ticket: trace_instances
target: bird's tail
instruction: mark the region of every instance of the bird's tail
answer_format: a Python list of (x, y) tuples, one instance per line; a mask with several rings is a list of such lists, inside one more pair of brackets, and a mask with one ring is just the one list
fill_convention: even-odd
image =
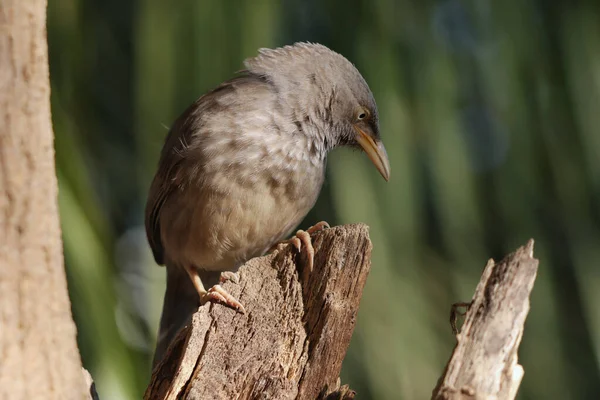
[[(199, 304), (199, 296), (192, 283), (192, 282), (184, 268), (167, 264), (166, 268), (167, 276), (167, 282), (156, 348), (153, 363), (153, 369), (162, 360), (166, 353), (169, 346), (179, 331), (190, 322), (193, 314), (197, 311)], [(205, 285), (212, 284), (213, 280), (219, 281), (219, 273), (203, 273), (201, 277)]]
[(199, 297), (191, 281), (186, 272), (183, 268), (177, 266), (166, 264), (167, 279), (166, 288), (156, 348), (153, 361), (153, 368), (161, 361), (172, 341), (181, 328), (185, 326), (199, 306)]

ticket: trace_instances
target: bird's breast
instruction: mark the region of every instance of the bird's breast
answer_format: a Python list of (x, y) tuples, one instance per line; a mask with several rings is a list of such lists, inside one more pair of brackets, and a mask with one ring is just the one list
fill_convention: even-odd
[(225, 158), (219, 160), (201, 174), (199, 184), (189, 190), (195, 201), (188, 223), (187, 232), (180, 232), (187, 237), (180, 254), (186, 258), (180, 262), (189, 262), (205, 270), (230, 270), (252, 257), (262, 254), (275, 243), (290, 234), (312, 208), (319, 194), (324, 178), (325, 160), (314, 161), (309, 158), (283, 147), (272, 146), (268, 149), (255, 148), (252, 156)]

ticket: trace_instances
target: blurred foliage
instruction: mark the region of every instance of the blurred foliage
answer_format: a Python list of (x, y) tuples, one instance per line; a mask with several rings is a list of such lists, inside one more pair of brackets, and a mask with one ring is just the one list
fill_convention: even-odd
[(448, 322), (449, 304), (470, 298), (488, 257), (498, 258), (534, 237), (541, 264), (519, 357), (526, 371), (519, 399), (597, 399), (600, 393), (600, 131), (600, 1), (437, 0), (265, 1), (51, 0), (48, 11), (48, 32), (51, 62), (52, 99), (65, 252), (70, 291), (84, 364), (95, 378), (100, 395), (106, 399), (140, 399), (147, 382), (164, 287), (164, 270), (154, 265), (143, 233), (144, 200), (168, 126), (188, 104), (242, 67), (241, 61), (259, 49), (302, 41), (319, 41), (354, 61), (371, 86), (379, 105), (383, 137), (392, 163), (392, 180), (386, 185), (365, 157), (340, 149), (330, 157), (327, 181), (318, 204), (303, 225), (323, 219), (336, 224), (360, 221), (370, 224), (374, 244), (373, 267), (363, 298), (357, 328), (343, 369), (343, 379), (358, 391), (361, 399), (428, 399), (454, 344)]

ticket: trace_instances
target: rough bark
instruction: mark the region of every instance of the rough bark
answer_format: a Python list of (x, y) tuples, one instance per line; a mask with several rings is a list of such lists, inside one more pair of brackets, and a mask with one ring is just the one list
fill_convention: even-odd
[(355, 393), (338, 382), (341, 365), (352, 335), (363, 289), (370, 267), (371, 244), (366, 225), (352, 225), (328, 229), (316, 235), (313, 240), (316, 252), (314, 270), (310, 273), (303, 269), (303, 264), (291, 246), (281, 247), (271, 255), (251, 260), (239, 270), (239, 282), (225, 282), (225, 288), (243, 303), (247, 314), (241, 314), (220, 305), (209, 304), (199, 308), (190, 325), (179, 333), (162, 361), (155, 369), (144, 399), (315, 399), (352, 399)]
[(62, 250), (57, 204), (57, 182), (55, 171), (49, 96), (50, 92), (46, 32), (46, 0), (1, 0), (0, 5), (0, 355), (0, 399), (80, 399), (88, 397), (76, 342), (76, 330), (72, 319), (63, 265)]
[(533, 258), (533, 239), (528, 244), (508, 256), (499, 263), (489, 260), (478, 285), (467, 313), (461, 331), (457, 336), (457, 344), (441, 378), (433, 392), (432, 399), (439, 400), (478, 399), (511, 400), (515, 398), (524, 372), (522, 366), (518, 364), (518, 348), (522, 337), (525, 320), (529, 310), (529, 297), (537, 274), (538, 260)]

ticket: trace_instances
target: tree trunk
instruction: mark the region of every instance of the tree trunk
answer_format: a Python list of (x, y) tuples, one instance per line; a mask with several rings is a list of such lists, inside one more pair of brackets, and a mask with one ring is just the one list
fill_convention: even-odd
[(46, 30), (46, 0), (0, 0), (0, 355), (0, 399), (81, 399), (89, 396), (85, 383), (76, 341), (76, 329), (72, 320), (64, 270), (57, 202), (57, 181), (55, 173), (53, 142), (49, 97), (50, 93)]

